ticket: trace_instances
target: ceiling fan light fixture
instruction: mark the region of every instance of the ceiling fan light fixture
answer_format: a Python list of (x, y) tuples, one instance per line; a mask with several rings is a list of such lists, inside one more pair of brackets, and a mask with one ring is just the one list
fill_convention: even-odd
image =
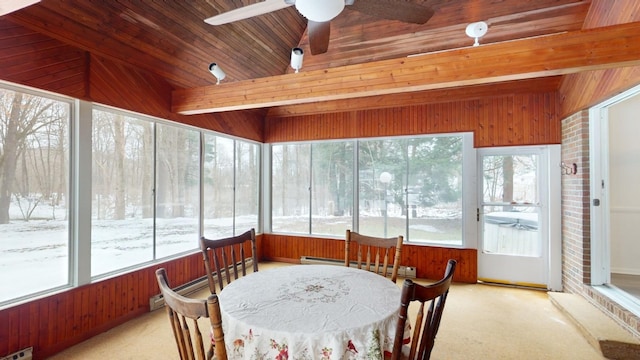
[(220, 81), (224, 79), (226, 77), (226, 73), (220, 68), (221, 67), (214, 62), (209, 65), (209, 71), (215, 76), (217, 80), (216, 84), (220, 84)]
[(326, 22), (331, 20), (341, 13), (345, 6), (345, 0), (295, 0), (295, 6), (299, 13), (309, 20), (316, 22)]
[(291, 54), (291, 63), (290, 61), (291, 66), (295, 71), (295, 73), (298, 73), (300, 68), (302, 67), (303, 59), (303, 57), (304, 51), (300, 48), (297, 47), (292, 49)]

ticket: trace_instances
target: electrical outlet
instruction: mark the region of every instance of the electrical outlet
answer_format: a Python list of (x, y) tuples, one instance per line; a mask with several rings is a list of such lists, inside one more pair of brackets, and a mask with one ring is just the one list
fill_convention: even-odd
[(32, 358), (32, 353), (33, 349), (32, 347), (28, 347), (28, 348), (23, 349), (12, 354), (10, 354), (4, 357), (0, 358), (0, 360), (31, 360)]

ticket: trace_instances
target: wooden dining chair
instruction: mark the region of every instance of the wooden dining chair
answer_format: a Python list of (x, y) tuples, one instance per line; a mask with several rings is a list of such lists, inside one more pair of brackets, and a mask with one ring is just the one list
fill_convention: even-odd
[[(435, 342), (435, 338), (438, 331), (445, 304), (456, 266), (456, 260), (450, 259), (447, 264), (444, 277), (437, 282), (429, 285), (420, 285), (409, 279), (405, 279), (401, 293), (400, 307), (391, 360), (408, 359), (408, 360), (429, 359)], [(403, 351), (405, 328), (409, 307), (412, 302), (419, 302), (416, 318), (411, 323), (413, 328), (408, 356)], [(428, 302), (428, 309), (425, 319), (424, 307)]]
[[(356, 259), (358, 268), (367, 270), (381, 275), (386, 277), (390, 276), (391, 281), (396, 282), (399, 266), (400, 258), (403, 242), (403, 236), (386, 238), (366, 236), (350, 230), (346, 230), (345, 247), (345, 266), (351, 266), (351, 255), (350, 250), (354, 242), (357, 252)], [(392, 267), (390, 274), (388, 270), (390, 253), (395, 248)]]
[[(176, 343), (182, 360), (207, 359), (226, 360), (227, 358), (221, 314), (217, 294), (212, 294), (206, 299), (193, 299), (185, 297), (173, 291), (169, 284), (165, 268), (161, 268), (156, 271), (157, 280), (162, 295), (165, 301), (165, 305), (169, 318)], [(209, 318), (211, 326), (201, 330), (198, 324), (198, 318)], [(205, 342), (208, 346), (205, 352)]]
[[(214, 239), (200, 238), (200, 247), (208, 280), (209, 289), (212, 294), (216, 294), (216, 284), (215, 277), (218, 281), (219, 289), (222, 290), (225, 285), (238, 278), (247, 274), (247, 259), (251, 258), (252, 264), (253, 272), (258, 272), (258, 263), (256, 245), (255, 229), (251, 229), (242, 234), (233, 237)], [(251, 255), (246, 255), (248, 251)], [(213, 259), (213, 268), (211, 265)]]

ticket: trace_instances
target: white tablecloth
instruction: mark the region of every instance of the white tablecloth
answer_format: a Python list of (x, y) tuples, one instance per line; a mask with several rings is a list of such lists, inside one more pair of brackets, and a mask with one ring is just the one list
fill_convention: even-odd
[(384, 352), (391, 353), (400, 301), (400, 288), (388, 279), (370, 272), (342, 266), (322, 265), (296, 265), (260, 271), (231, 282), (219, 294), (228, 358), (236, 359), (382, 359)]

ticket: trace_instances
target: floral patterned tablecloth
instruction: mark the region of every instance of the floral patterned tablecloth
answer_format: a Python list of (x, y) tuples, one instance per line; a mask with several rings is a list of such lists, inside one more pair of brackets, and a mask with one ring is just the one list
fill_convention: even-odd
[(219, 295), (228, 357), (232, 359), (324, 359), (382, 359), (385, 352), (390, 353), (393, 343), (400, 300), (400, 288), (388, 279), (370, 272), (342, 266), (322, 265), (296, 265), (260, 271), (235, 280), (224, 288)]

